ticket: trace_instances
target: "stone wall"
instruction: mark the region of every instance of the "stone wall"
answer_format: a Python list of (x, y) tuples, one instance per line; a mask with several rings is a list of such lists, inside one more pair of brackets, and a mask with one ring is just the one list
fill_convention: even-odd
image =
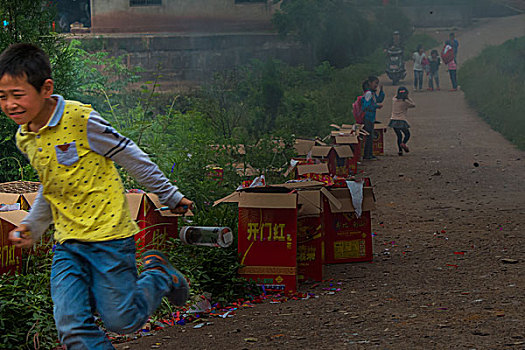
[(453, 6), (438, 5), (434, 6), (413, 6), (401, 7), (403, 12), (412, 22), (415, 27), (464, 27), (470, 25), (472, 20), (472, 8), (469, 6)]
[(300, 65), (311, 66), (311, 57), (306, 49), (297, 43), (283, 40), (276, 34), (270, 33), (255, 33), (237, 34), (230, 33), (226, 34), (210, 34), (194, 35), (174, 34), (136, 35), (131, 34), (123, 35), (92, 35), (77, 37), (89, 48), (94, 51), (104, 50), (108, 51), (113, 55), (127, 55), (127, 62), (129, 66), (138, 66), (144, 69), (143, 78), (149, 80), (161, 73), (163, 81), (181, 81), (202, 82), (210, 80), (215, 72), (234, 68), (248, 63), (253, 59), (278, 59), (293, 65)]

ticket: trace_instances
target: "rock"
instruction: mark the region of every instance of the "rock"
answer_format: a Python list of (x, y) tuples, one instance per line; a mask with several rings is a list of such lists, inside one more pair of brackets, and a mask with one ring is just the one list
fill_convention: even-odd
[(503, 262), (505, 264), (515, 264), (519, 262), (519, 260), (515, 259), (507, 258), (503, 258), (502, 260), (501, 258), (501, 262)]

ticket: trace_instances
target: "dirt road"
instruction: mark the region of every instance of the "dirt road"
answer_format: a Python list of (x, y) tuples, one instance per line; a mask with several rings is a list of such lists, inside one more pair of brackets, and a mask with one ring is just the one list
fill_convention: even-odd
[[(446, 71), (441, 67), (442, 90), (438, 92), (410, 92), (418, 107), (409, 114), (413, 137), (410, 142), (411, 152), (403, 157), (398, 157), (393, 131), (387, 133), (386, 155), (379, 160), (365, 163), (364, 168), (375, 186), (377, 209), (373, 214), (373, 230), (377, 233), (374, 243), (376, 256), (373, 263), (336, 265), (327, 267), (328, 276), (342, 283), (340, 292), (328, 296), (320, 287), (303, 287), (317, 294), (319, 298), (276, 304), (265, 304), (239, 311), (233, 318), (211, 320), (214, 324), (195, 330), (191, 325), (174, 327), (135, 342), (119, 345), (119, 349), (149, 349), (153, 346), (162, 349), (409, 349), (525, 349), (525, 278), (524, 274), (525, 258), (525, 153), (516, 149), (499, 134), (492, 130), (466, 105), (462, 92), (449, 92), (450, 84)], [(485, 21), (476, 28), (460, 33), (459, 63), (478, 53), (487, 44), (498, 44), (513, 36), (525, 35), (525, 16)], [(395, 87), (386, 86), (387, 107), (379, 113), (378, 119), (388, 123), (389, 106)], [(405, 84), (411, 88), (411, 77)]]

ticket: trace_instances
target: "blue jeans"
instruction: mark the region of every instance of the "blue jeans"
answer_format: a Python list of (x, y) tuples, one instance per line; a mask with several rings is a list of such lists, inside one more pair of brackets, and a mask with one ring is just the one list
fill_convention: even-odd
[(51, 272), (51, 294), (54, 305), (54, 317), (60, 340), (69, 350), (114, 349), (106, 334), (95, 324), (94, 313), (97, 310), (107, 329), (117, 333), (130, 333), (139, 329), (160, 304), (162, 297), (170, 291), (170, 279), (168, 275), (158, 270), (147, 270), (138, 277), (136, 266), (134, 237), (124, 239), (96, 242), (67, 241), (56, 245)]
[(423, 83), (423, 71), (414, 70), (414, 88), (417, 89), (422, 89)]
[(451, 81), (452, 87), (453, 89), (457, 89), (457, 75), (456, 70), (449, 70), (449, 73)]
[[(401, 144), (406, 144), (410, 138), (410, 132), (408, 128), (394, 128), (394, 132), (396, 133), (397, 139), (398, 151), (401, 152), (402, 152)], [(404, 133), (404, 138), (403, 136)]]
[(436, 86), (438, 89), (440, 88), (439, 83), (439, 75), (437, 71), (435, 72), (430, 72), (428, 78), (428, 80), (429, 88), (434, 89), (433, 81), (435, 80)]
[(364, 155), (364, 159), (369, 159), (373, 157), (373, 150), (374, 128), (374, 122), (369, 120), (365, 118), (364, 121), (364, 130), (368, 132), (370, 134), (366, 136), (365, 141)]

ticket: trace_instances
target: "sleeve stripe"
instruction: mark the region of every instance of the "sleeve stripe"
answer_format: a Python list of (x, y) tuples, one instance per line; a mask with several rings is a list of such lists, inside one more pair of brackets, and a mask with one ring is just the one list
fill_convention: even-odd
[[(107, 156), (108, 158), (112, 158), (117, 154), (122, 151), (130, 144), (131, 140), (126, 138), (126, 142), (123, 146), (116, 150), (115, 151), (113, 154)], [(110, 150), (108, 153), (109, 153), (112, 151)]]
[(127, 140), (129, 141), (129, 139), (125, 138), (123, 138), (119, 143), (108, 151), (102, 156), (107, 157), (108, 157), (110, 158), (109, 154), (112, 153), (112, 152), (122, 146), (120, 145)]

